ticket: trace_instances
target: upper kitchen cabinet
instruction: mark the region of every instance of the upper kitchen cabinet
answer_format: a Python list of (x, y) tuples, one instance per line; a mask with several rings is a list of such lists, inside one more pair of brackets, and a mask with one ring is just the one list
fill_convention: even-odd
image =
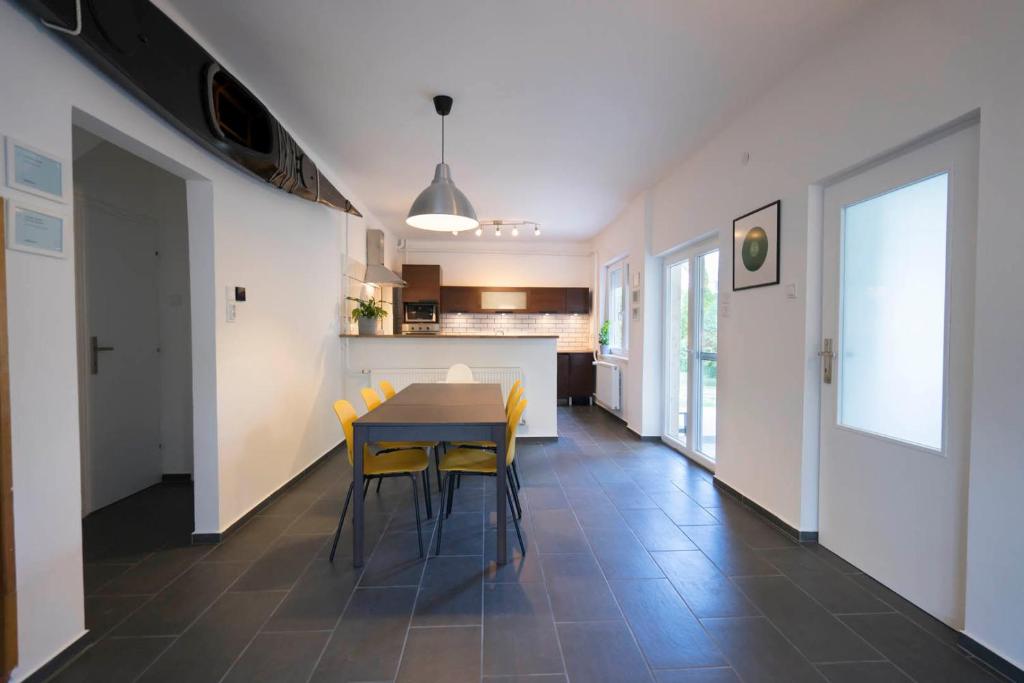
[(441, 301), (441, 269), (439, 265), (404, 264), (402, 270), (402, 277), (407, 283), (402, 292), (402, 303), (437, 303)]
[(591, 293), (588, 288), (572, 287), (565, 289), (565, 312), (571, 314), (589, 314), (591, 305)]
[(546, 288), (532, 288), (528, 290), (527, 301), (527, 311), (531, 313), (545, 313), (560, 314), (566, 312), (566, 288)]
[(440, 304), (442, 313), (475, 313), (480, 311), (480, 292), (478, 288), (472, 287), (442, 287)]

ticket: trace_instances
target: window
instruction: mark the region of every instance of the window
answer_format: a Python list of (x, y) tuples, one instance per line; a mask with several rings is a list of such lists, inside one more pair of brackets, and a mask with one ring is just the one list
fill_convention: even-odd
[(609, 351), (615, 355), (625, 355), (628, 348), (627, 325), (628, 267), (624, 258), (606, 266), (606, 313), (605, 318), (609, 323)]

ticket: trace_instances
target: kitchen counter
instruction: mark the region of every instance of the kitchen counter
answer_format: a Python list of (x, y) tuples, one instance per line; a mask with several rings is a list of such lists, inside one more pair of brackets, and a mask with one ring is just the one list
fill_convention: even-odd
[(339, 340), (344, 349), (344, 397), (358, 407), (363, 404), (359, 389), (366, 386), (376, 386), (381, 379), (386, 379), (400, 389), (408, 383), (442, 381), (448, 368), (455, 363), (463, 363), (478, 372), (477, 378), (483, 381), (503, 383), (506, 392), (515, 378), (521, 378), (528, 404), (520, 434), (525, 437), (557, 437), (557, 368), (559, 355), (556, 351), (558, 335), (389, 335), (367, 336), (343, 334)]

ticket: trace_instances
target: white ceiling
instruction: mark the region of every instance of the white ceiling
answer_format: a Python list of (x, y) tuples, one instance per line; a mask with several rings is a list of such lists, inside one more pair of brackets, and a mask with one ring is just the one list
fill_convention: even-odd
[(611, 221), (631, 198), (665, 174), (671, 166), (824, 41), (870, 0), (408, 0), (158, 0), (159, 4), (221, 57), (315, 154), (333, 168), (358, 205), (401, 234), (424, 234), (403, 224), (412, 199), (428, 184), (439, 156), (440, 125), (430, 99), (437, 92), (453, 95), (456, 105), (447, 120), (447, 156), (456, 184), (469, 196), (481, 218), (519, 218), (541, 222), (546, 239), (587, 239)]

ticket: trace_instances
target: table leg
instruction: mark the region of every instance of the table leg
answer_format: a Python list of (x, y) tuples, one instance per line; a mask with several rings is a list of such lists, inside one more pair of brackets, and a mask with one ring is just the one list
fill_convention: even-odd
[(497, 445), (496, 454), (496, 521), (497, 527), (496, 560), (498, 565), (504, 565), (507, 561), (507, 513), (508, 505), (506, 501), (507, 492), (506, 441), (506, 435), (504, 426), (493, 430), (492, 441)]
[(363, 454), (365, 441), (365, 430), (356, 422), (353, 431), (353, 479), (354, 487), (352, 524), (353, 532), (353, 567), (361, 567), (364, 562), (363, 556), (364, 546), (364, 496), (361, 495), (364, 482), (363, 466), (364, 462)]

